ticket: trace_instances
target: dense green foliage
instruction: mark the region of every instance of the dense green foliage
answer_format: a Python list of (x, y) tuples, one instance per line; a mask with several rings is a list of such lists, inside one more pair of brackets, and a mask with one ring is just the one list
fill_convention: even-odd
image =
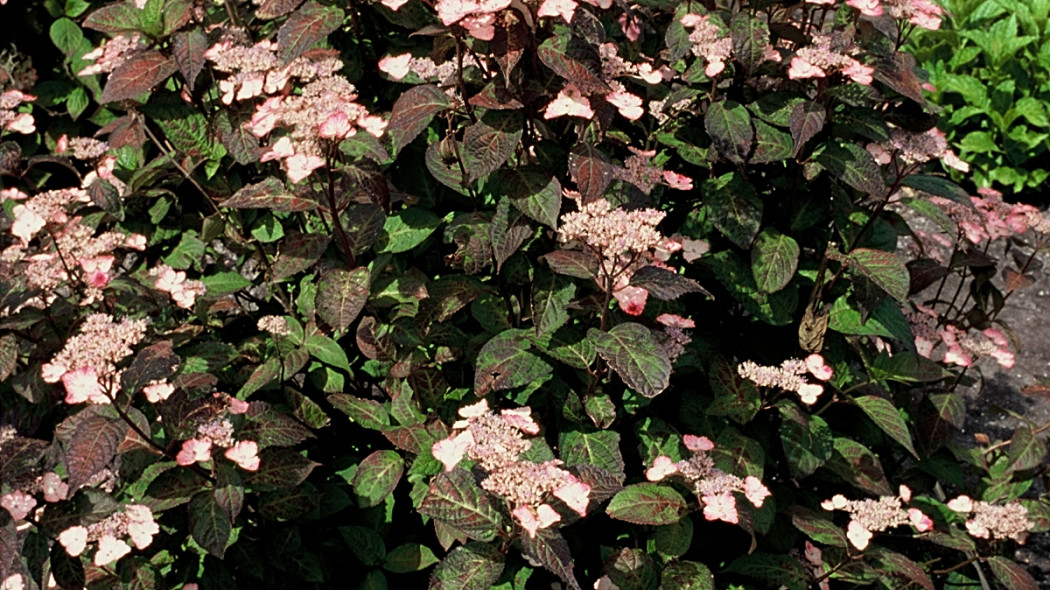
[[(1008, 328), (995, 320), (1012, 292), (1030, 283), (1050, 227), (1036, 209), (1005, 204), (991, 191), (973, 197), (928, 166), (965, 167), (920, 113), (930, 112), (913, 59), (899, 50), (911, 29), (940, 19), (924, 0), (641, 2), (546, 0), (330, 2), (326, 0), (46, 2), (9, 1), (0, 14), (16, 45), (5, 52), (0, 104), (0, 507), (0, 581), (5, 588), (127, 587), (544, 588), (664, 589), (1037, 587), (1012, 552), (1028, 535), (1050, 529), (1050, 501), (1031, 492), (1045, 465), (1044, 425), (1024, 424), (1010, 438), (973, 445), (958, 435), (966, 414), (957, 388), (981, 356), (1012, 366)], [(29, 41), (47, 35), (55, 47), (33, 52)]]

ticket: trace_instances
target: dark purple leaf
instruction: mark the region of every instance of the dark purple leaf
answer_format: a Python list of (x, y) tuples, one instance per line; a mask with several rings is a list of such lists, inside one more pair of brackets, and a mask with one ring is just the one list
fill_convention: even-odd
[(127, 61), (121, 64), (110, 74), (99, 100), (101, 104), (132, 99), (148, 91), (169, 77), (177, 68), (174, 60), (155, 50), (147, 50), (132, 57)]
[(687, 293), (701, 293), (713, 297), (710, 293), (701, 287), (699, 283), (694, 280), (672, 271), (652, 265), (640, 268), (630, 279), (630, 285), (646, 289), (653, 296), (663, 301), (673, 300)]
[(263, 0), (254, 14), (259, 18), (269, 20), (283, 16), (295, 10), (303, 0)]
[(262, 181), (245, 186), (239, 190), (231, 197), (221, 203), (223, 207), (234, 208), (262, 208), (274, 211), (286, 212), (309, 211), (317, 208), (317, 203), (312, 200), (298, 196), (289, 191), (281, 180), (273, 177), (269, 177)]
[(103, 6), (89, 15), (83, 23), (83, 27), (111, 34), (129, 33), (138, 32), (140, 28), (139, 10), (131, 3), (117, 2)]
[(728, 100), (717, 102), (710, 105), (704, 119), (705, 128), (711, 139), (712, 145), (718, 152), (728, 160), (736, 164), (743, 164), (751, 150), (754, 136), (750, 115), (745, 107), (733, 101)]
[(346, 330), (359, 314), (368, 298), (370, 282), (370, 273), (366, 267), (360, 267), (349, 271), (338, 269), (329, 270), (319, 280), (316, 298), (317, 313), (333, 330), (340, 333)]
[(390, 120), (385, 132), (392, 140), (394, 154), (399, 153), (403, 148), (414, 140), (418, 134), (426, 128), (435, 115), (451, 106), (448, 96), (435, 85), (421, 85), (412, 88), (404, 92), (395, 103), (392, 110)]
[(488, 590), (500, 577), (505, 566), (505, 555), (492, 544), (472, 542), (454, 549), (437, 565), (430, 581), (429, 590)]
[(367, 508), (379, 505), (391, 494), (401, 478), (404, 466), (404, 462), (396, 451), (388, 450), (380, 450), (374, 452), (362, 460), (354, 474), (351, 482), (357, 502), (358, 508)]
[(489, 46), (499, 65), (504, 75), (504, 79), (507, 84), (511, 84), (511, 74), (521, 58), (531, 39), (531, 34), (528, 28), (515, 11), (507, 11), (503, 13), (506, 20), (505, 26), (496, 27), (494, 37)]
[(121, 390), (133, 394), (138, 392), (152, 381), (167, 378), (176, 370), (180, 362), (180, 358), (173, 351), (173, 343), (168, 340), (164, 340), (147, 347), (139, 352), (130, 365), (121, 375)]
[(440, 473), (432, 479), (428, 491), (419, 508), (420, 513), (443, 521), (461, 531), (471, 538), (483, 542), (493, 541), (505, 525), (504, 517), (493, 504), (488, 494), (476, 484), (473, 475), (458, 466), (453, 471)]
[(530, 537), (524, 530), (520, 537), (523, 553), (532, 560), (540, 563), (546, 569), (556, 575), (573, 590), (581, 590), (573, 572), (574, 564), (568, 543), (556, 529), (543, 528), (536, 531), (535, 537)]
[(224, 553), (232, 532), (232, 523), (227, 513), (219, 503), (213, 493), (209, 491), (202, 491), (191, 499), (188, 507), (190, 531), (194, 540), (212, 555), (221, 559)]
[(289, 449), (272, 448), (260, 451), (260, 468), (256, 471), (246, 473), (246, 484), (255, 490), (278, 490), (295, 487), (302, 483), (310, 473), (319, 464), (308, 459), (297, 452)]
[(342, 25), (344, 17), (343, 11), (337, 7), (326, 6), (311, 0), (290, 16), (280, 28), (277, 36), (279, 48), (278, 52), (281, 65), (285, 65), (301, 55)]
[(68, 474), (68, 483), (71, 490), (75, 490), (88, 481), (112, 461), (120, 444), (128, 433), (128, 426), (121, 421), (98, 414), (92, 414), (76, 422), (76, 428), (65, 453), (65, 463)]
[(796, 105), (791, 112), (789, 120), (789, 125), (794, 145), (791, 157), (797, 157), (805, 143), (823, 129), (826, 118), (826, 111), (821, 104), (809, 100)]
[(605, 510), (611, 518), (640, 525), (664, 525), (677, 522), (687, 508), (686, 500), (671, 487), (654, 483), (642, 483), (628, 486), (615, 495)]
[(502, 197), (499, 202), (495, 213), (491, 221), (489, 238), (490, 238), (493, 255), (495, 259), (497, 272), (501, 269), (502, 265), (515, 253), (529, 236), (533, 233), (532, 229), (519, 212), (511, 209), (510, 200), (506, 197)]
[(628, 387), (645, 397), (653, 398), (668, 388), (671, 369), (671, 363), (666, 352), (655, 339), (649, 329), (640, 324), (628, 322), (616, 325), (606, 333), (593, 328), (588, 331), (588, 337), (594, 344), (597, 351)]
[(575, 36), (559, 35), (547, 39), (539, 47), (537, 53), (543, 63), (561, 77), (574, 84), (585, 94), (608, 94), (611, 90), (603, 80), (601, 58), (596, 47)]
[(517, 113), (504, 113), (493, 111), (487, 113), (476, 123), (468, 127), (464, 132), (462, 147), (468, 157), (468, 180), (472, 182), (486, 176), (503, 165), (518, 148), (523, 131), (521, 116)]
[(209, 47), (207, 36), (198, 27), (191, 30), (177, 33), (173, 37), (173, 52), (176, 64), (183, 77), (190, 92), (194, 91), (196, 78), (203, 69), (205, 62), (204, 53)]
[(331, 240), (329, 236), (321, 234), (301, 234), (291, 233), (284, 239), (279, 253), (273, 263), (272, 268), (274, 275), (273, 280), (279, 281), (307, 270), (318, 260), (327, 248)]
[(556, 177), (549, 172), (535, 167), (522, 167), (500, 173), (500, 186), (515, 207), (530, 218), (552, 228), (556, 228), (562, 199), (562, 188)]
[(338, 410), (344, 413), (353, 421), (366, 428), (383, 431), (390, 423), (389, 413), (379, 402), (359, 398), (346, 394), (335, 394), (328, 397), (328, 401)]
[(569, 169), (572, 179), (576, 184), (580, 191), (584, 204), (601, 198), (612, 179), (612, 166), (608, 156), (590, 144), (580, 144), (573, 148), (569, 158)]

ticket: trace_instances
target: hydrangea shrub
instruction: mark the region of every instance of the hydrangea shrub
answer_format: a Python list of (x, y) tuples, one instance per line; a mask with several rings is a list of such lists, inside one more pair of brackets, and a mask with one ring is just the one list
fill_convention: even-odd
[(630, 589), (986, 585), (1035, 589), (1036, 580), (1011, 557), (1017, 544), (1050, 527), (1050, 502), (1031, 493), (1046, 456), (1042, 425), (1022, 425), (1008, 440), (969, 442), (959, 435), (965, 408), (955, 391), (981, 356), (1012, 366), (1011, 330), (996, 318), (1012, 292), (1032, 282), (1050, 227), (1038, 211), (986, 190), (973, 197), (929, 166), (966, 167), (939, 132), (897, 114), (928, 108), (914, 60), (899, 49), (914, 28), (937, 28), (943, 11), (925, 0), (819, 0), (789, 5), (766, 2), (613, 3), (609, 0), (384, 0), (380, 2), (123, 0), (6, 4), (0, 14), (49, 35), (56, 51), (32, 57), (7, 49), (0, 85), (0, 221), (0, 579), (3, 589), (130, 586), (149, 588), (289, 587), (576, 588)]

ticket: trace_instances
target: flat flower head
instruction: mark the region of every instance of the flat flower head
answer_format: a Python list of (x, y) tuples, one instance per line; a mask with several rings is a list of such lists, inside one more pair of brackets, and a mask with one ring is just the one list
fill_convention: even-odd
[(260, 465), (260, 459), (258, 456), (258, 444), (254, 441), (238, 441), (235, 445), (229, 448), (225, 451), (224, 456), (232, 461), (242, 468), (248, 471), (257, 471)]
[(58, 537), (59, 542), (70, 556), (77, 557), (85, 550), (88, 536), (88, 531), (86, 527), (77, 525), (67, 529), (60, 533)]
[(130, 546), (125, 542), (107, 534), (102, 536), (99, 540), (99, 547), (94, 557), (94, 564), (100, 567), (116, 561), (131, 552)]

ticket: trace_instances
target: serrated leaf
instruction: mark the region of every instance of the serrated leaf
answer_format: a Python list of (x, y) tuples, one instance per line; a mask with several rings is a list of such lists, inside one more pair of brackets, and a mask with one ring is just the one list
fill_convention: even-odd
[(248, 165), (259, 161), (263, 150), (260, 147), (259, 140), (246, 128), (241, 120), (233, 119), (231, 113), (224, 111), (220, 111), (213, 120), (219, 140), (230, 156), (239, 164)]
[(380, 450), (374, 452), (360, 462), (351, 482), (357, 502), (358, 508), (367, 508), (379, 505), (391, 494), (400, 480), (405, 463), (396, 451), (388, 450)]
[(665, 558), (679, 558), (687, 552), (692, 545), (694, 525), (691, 518), (682, 518), (677, 522), (657, 527), (654, 532), (654, 544), (658, 553)]
[(499, 202), (495, 213), (491, 221), (489, 235), (493, 255), (498, 273), (503, 264), (515, 253), (533, 232), (529, 225), (517, 211), (512, 210), (509, 197), (502, 197)]
[(13, 334), (7, 334), (0, 338), (0, 382), (5, 381), (10, 375), (14, 369), (17, 363), (19, 350), (19, 340), (17, 336)]
[(269, 448), (259, 452), (260, 462), (259, 469), (246, 475), (246, 484), (257, 490), (282, 490), (299, 486), (319, 464), (310, 460), (293, 450), (281, 448)]
[(341, 9), (320, 4), (314, 1), (310, 0), (288, 18), (278, 31), (278, 54), (281, 66), (286, 65), (294, 59), (299, 56), (340, 27), (343, 22), (344, 14)]
[(176, 64), (186, 83), (188, 89), (193, 93), (195, 86), (196, 78), (203, 69), (205, 62), (204, 53), (209, 47), (208, 38), (200, 28), (195, 28), (188, 31), (176, 33), (173, 37), (173, 52)]
[(269, 20), (283, 16), (295, 10), (303, 0), (263, 0), (254, 13), (259, 18)]
[(913, 584), (925, 590), (935, 590), (935, 586), (921, 565), (903, 555), (881, 547), (873, 547), (866, 554), (879, 572), (907, 582), (909, 586)]
[(524, 555), (534, 561), (539, 563), (546, 569), (556, 575), (573, 590), (581, 590), (579, 585), (573, 573), (574, 563), (567, 542), (557, 529), (544, 528), (536, 531), (536, 535), (532, 537), (523, 532), (520, 538)]
[(156, 512), (186, 503), (196, 494), (204, 488), (206, 481), (202, 476), (188, 469), (172, 468), (161, 474), (150, 483), (146, 491), (146, 503)]
[(557, 178), (542, 169), (531, 167), (523, 167), (500, 172), (500, 186), (515, 208), (534, 220), (556, 229), (562, 198), (562, 188)]
[(343, 333), (359, 315), (365, 304), (369, 293), (370, 273), (367, 267), (361, 267), (348, 271), (341, 269), (332, 269), (325, 273), (319, 281), (315, 302), (318, 315), (337, 333)]
[(496, 170), (506, 162), (518, 147), (523, 133), (521, 116), (517, 113), (506, 113), (495, 111), (489, 111), (478, 122), (468, 127), (464, 132), (462, 147), (469, 156), (468, 180), (472, 182), (486, 176)]
[(575, 430), (569, 430), (559, 433), (559, 457), (568, 468), (579, 465), (589, 465), (603, 469), (613, 475), (622, 478), (624, 475), (625, 463), (619, 447), (621, 435), (613, 430), (602, 430), (591, 432), (587, 432)]
[(605, 511), (612, 518), (635, 524), (648, 525), (665, 525), (677, 522), (686, 509), (687, 504), (680, 494), (670, 487), (652, 483), (642, 483), (627, 486), (613, 497)]
[(847, 260), (849, 267), (869, 279), (896, 299), (902, 303), (907, 303), (910, 284), (910, 276), (907, 268), (903, 261), (893, 253), (884, 251), (864, 248), (858, 248), (849, 253)]
[(788, 462), (788, 467), (792, 477), (799, 478), (811, 475), (831, 457), (833, 446), (833, 439), (831, 431), (826, 422), (821, 417), (808, 415), (800, 411), (792, 402), (777, 404), (782, 418), (780, 437)]
[(68, 18), (63, 17), (54, 21), (51, 25), (49, 31), (49, 35), (54, 45), (68, 57), (72, 57), (79, 49), (84, 38), (84, 34), (78, 25)]
[(580, 38), (570, 35), (556, 35), (545, 40), (537, 50), (537, 54), (544, 65), (566, 80), (576, 84), (584, 94), (606, 94), (611, 91), (603, 78), (601, 60), (598, 49)]
[(915, 458), (919, 458), (913, 444), (911, 436), (906, 423), (892, 402), (882, 397), (872, 395), (858, 397), (854, 399), (857, 404), (879, 428), (909, 451)]
[(567, 279), (547, 272), (538, 273), (532, 289), (532, 316), (537, 336), (541, 338), (545, 335), (552, 333), (565, 324), (569, 318), (567, 309), (569, 304), (575, 296), (576, 290), (575, 284)]
[(893, 490), (885, 476), (881, 463), (876, 455), (863, 445), (844, 437), (835, 437), (834, 442), (834, 453), (825, 466), (847, 482), (868, 493), (879, 495), (893, 495)]
[(987, 559), (987, 563), (995, 578), (1004, 585), (1007, 590), (1038, 590), (1039, 585), (1026, 568), (1011, 560), (1002, 556), (993, 556)]
[(492, 545), (472, 541), (451, 551), (437, 566), (430, 581), (429, 590), (488, 590), (500, 577), (505, 566), (505, 555)]
[(742, 378), (734, 367), (722, 357), (718, 357), (712, 361), (709, 378), (710, 385), (715, 397), (707, 410), (714, 416), (727, 416), (737, 422), (743, 424), (750, 422), (761, 408), (761, 397), (755, 385), (750, 381)]
[(846, 295), (835, 300), (829, 313), (829, 320), (828, 327), (832, 330), (845, 334), (854, 335), (874, 335), (895, 338), (905, 343), (914, 342), (914, 337), (911, 328), (900, 309), (899, 305), (890, 299), (886, 299), (872, 310), (866, 321), (862, 321), (860, 312), (852, 307)]
[(394, 154), (398, 153), (418, 136), (425, 129), (436, 114), (451, 107), (448, 96), (439, 88), (434, 85), (420, 85), (405, 91), (394, 104), (389, 122), (384, 133), (391, 138)]
[(835, 524), (830, 518), (830, 513), (825, 515), (813, 510), (800, 506), (792, 506), (787, 511), (793, 525), (811, 539), (825, 545), (830, 545), (840, 547), (847, 547), (848, 541), (846, 536), (841, 527)]
[(233, 208), (262, 208), (280, 212), (288, 212), (309, 211), (317, 208), (317, 203), (313, 200), (297, 196), (287, 189), (283, 181), (273, 177), (269, 177), (260, 182), (244, 186), (232, 196), (221, 203), (222, 207)]
[(301, 234), (293, 233), (287, 235), (281, 244), (280, 250), (272, 265), (273, 279), (279, 281), (307, 270), (319, 260), (332, 239), (328, 236), (320, 234)]
[(197, 494), (191, 499), (188, 507), (190, 532), (196, 542), (212, 555), (221, 559), (223, 557), (232, 532), (232, 524), (226, 512), (210, 491), (204, 491)]
[(492, 541), (505, 525), (504, 517), (493, 504), (488, 494), (475, 483), (473, 475), (458, 466), (452, 472), (442, 472), (432, 479), (426, 496), (418, 509), (420, 513), (445, 522), (475, 540), (485, 542)]
[(612, 180), (613, 169), (609, 157), (595, 147), (589, 144), (580, 144), (573, 148), (569, 156), (569, 169), (571, 177), (580, 191), (584, 203), (588, 203), (601, 197)]
[(374, 430), (382, 430), (390, 425), (389, 413), (380, 403), (373, 400), (362, 399), (348, 394), (335, 394), (328, 397), (328, 401), (338, 410), (344, 413), (353, 421), (366, 428)]
[(258, 413), (254, 406), (246, 427), (239, 434), (247, 439), (256, 441), (260, 449), (277, 446), (282, 447), (291, 447), (303, 441), (313, 437), (312, 433), (300, 423), (287, 413), (269, 407)]
[(122, 390), (131, 394), (137, 393), (152, 381), (168, 378), (179, 365), (180, 359), (173, 351), (173, 345), (172, 341), (165, 340), (156, 343), (145, 348), (137, 353), (130, 366), (121, 373), (120, 381)]
[(474, 384), (475, 395), (482, 396), (492, 391), (498, 391), (528, 385), (536, 381), (549, 379), (554, 369), (538, 355), (530, 351), (530, 345), (523, 330), (507, 330), (491, 338), (478, 353)]
[(754, 136), (750, 115), (745, 107), (733, 101), (728, 100), (711, 104), (704, 118), (704, 124), (713, 146), (723, 157), (736, 164), (743, 164), (751, 150)]
[(108, 78), (99, 100), (101, 104), (132, 99), (148, 91), (167, 78), (176, 71), (177, 67), (174, 60), (155, 50), (147, 50), (135, 55), (115, 68)]
[(753, 119), (752, 123), (755, 130), (755, 147), (752, 156), (749, 160), (749, 164), (760, 164), (781, 161), (792, 157), (794, 148), (794, 141), (790, 134), (786, 133), (759, 119)]
[(1046, 443), (1033, 432), (1031, 428), (1022, 426), (1016, 430), (1011, 438), (1011, 443), (1009, 449), (1009, 458), (1014, 471), (1022, 471), (1035, 468), (1041, 465), (1047, 453)]
[(826, 117), (826, 112), (822, 104), (810, 101), (805, 101), (794, 106), (789, 117), (789, 126), (794, 146), (790, 157), (797, 157), (805, 143), (824, 128)]
[(130, 33), (140, 31), (139, 16), (139, 11), (133, 4), (124, 2), (115, 2), (104, 6), (93, 12), (84, 20), (83, 27), (110, 34)]
[(789, 236), (784, 235), (772, 228), (765, 228), (757, 237), (751, 251), (751, 268), (758, 288), (765, 293), (771, 293), (781, 290), (791, 281), (797, 269), (800, 249), (796, 241)]
[(386, 220), (381, 234), (376, 244), (376, 253), (398, 253), (410, 250), (421, 244), (425, 240), (441, 225), (442, 220), (428, 210), (421, 207), (413, 207), (389, 216)]
[(658, 343), (648, 328), (639, 324), (629, 322), (620, 324), (605, 332), (594, 329), (588, 330), (588, 338), (593, 341), (598, 352), (628, 387), (649, 398), (655, 397), (668, 387), (671, 370), (671, 363), (666, 352)]
[(744, 249), (749, 249), (752, 241), (760, 230), (763, 206), (762, 202), (755, 193), (753, 185), (743, 180), (739, 174), (734, 172), (725, 174), (717, 178), (705, 180), (701, 186), (704, 202), (709, 212), (711, 221), (731, 242)]
[(387, 553), (383, 566), (385, 570), (395, 573), (406, 573), (423, 570), (438, 562), (437, 558), (429, 547), (418, 543), (405, 543), (395, 548)]
[(666, 301), (674, 300), (687, 293), (704, 293), (710, 297), (710, 293), (703, 289), (698, 282), (676, 272), (653, 265), (648, 265), (637, 270), (630, 278), (630, 286), (644, 288), (655, 298)]
[(931, 175), (913, 174), (905, 177), (901, 180), (901, 184), (930, 194), (948, 199), (972, 208), (973, 204), (967, 191), (949, 179)]
[(235, 271), (225, 271), (203, 276), (201, 279), (209, 296), (217, 296), (235, 292), (245, 288), (250, 287), (253, 283)]
[(93, 414), (79, 420), (65, 452), (65, 464), (68, 475), (68, 483), (71, 489), (75, 490), (88, 481), (112, 461), (120, 444), (124, 439), (128, 431), (128, 426), (121, 421), (98, 414)]
[(569, 250), (557, 250), (542, 257), (555, 273), (583, 279), (591, 279), (597, 277), (599, 262), (596, 256), (589, 252)]
[(733, 53), (748, 70), (752, 70), (764, 61), (765, 50), (769, 43), (769, 30), (765, 21), (746, 11), (742, 11), (734, 15), (730, 23), (730, 28), (733, 44)]
[(216, 466), (217, 476), (213, 491), (215, 500), (227, 515), (231, 523), (235, 522), (243, 507), (245, 494), (243, 485), (237, 468), (229, 464), (221, 463)]
[(887, 189), (883, 177), (882, 172), (874, 160), (872, 155), (859, 145), (849, 142), (836, 140), (819, 145), (814, 157), (815, 161), (821, 165), (852, 188), (875, 197), (881, 198), (886, 196)]

